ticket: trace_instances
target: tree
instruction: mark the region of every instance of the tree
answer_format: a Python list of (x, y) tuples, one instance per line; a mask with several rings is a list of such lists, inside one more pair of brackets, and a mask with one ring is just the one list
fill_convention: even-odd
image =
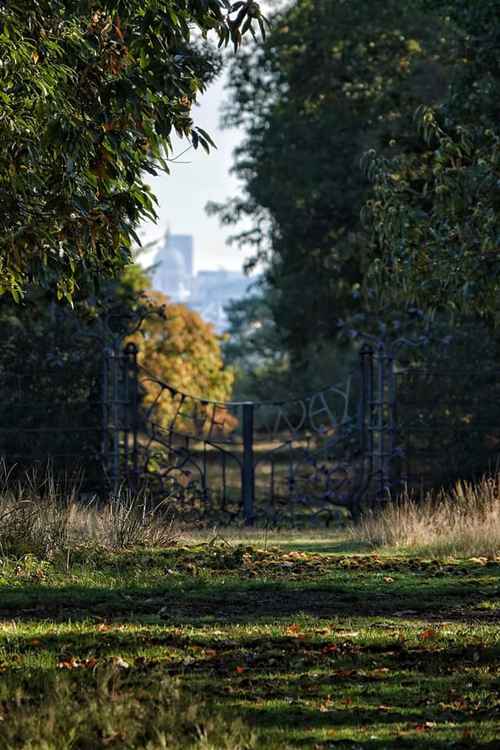
[(240, 299), (231, 301), (225, 308), (228, 320), (228, 324), (223, 343), (224, 361), (235, 371), (235, 397), (240, 400), (268, 400), (271, 394), (273, 398), (279, 398), (285, 386), (287, 398), (289, 394), (289, 360), (283, 339), (274, 322), (269, 301), (270, 294), (265, 295), (257, 289), (252, 294)]
[[(222, 402), (230, 400), (234, 378), (233, 369), (224, 367), (221, 349), (221, 341), (210, 324), (205, 322), (198, 314), (182, 304), (171, 302), (162, 292), (148, 291), (147, 299), (154, 309), (161, 312), (147, 317), (136, 334), (129, 338), (139, 346), (138, 362), (153, 377), (145, 383), (144, 403), (146, 407), (155, 403), (163, 384), (188, 395), (202, 399)], [(155, 419), (164, 426), (168, 425), (176, 410), (176, 402), (165, 388), (155, 409)]]
[(221, 44), (239, 45), (243, 33), (263, 24), (258, 4), (252, 0), (233, 3), (225, 0), (103, 0), (97, 5), (89, 0), (25, 0), (0, 4), (0, 84), (2, 111), (0, 126), (0, 294), (9, 293), (17, 300), (30, 284), (37, 283), (55, 289), (58, 298), (73, 299), (76, 284), (117, 272), (130, 260), (130, 250), (139, 221), (154, 216), (154, 200), (142, 175), (168, 169), (167, 158), (171, 151), (170, 135), (173, 131), (208, 150), (211, 144), (210, 136), (192, 123), (191, 107), (218, 65), (200, 42), (212, 31)]
[(301, 369), (313, 342), (331, 342), (337, 336), (339, 319), (362, 307), (361, 289), (367, 264), (368, 239), (362, 230), (359, 213), (371, 189), (359, 163), (368, 148), (395, 153), (412, 149), (415, 139), (412, 117), (417, 105), (437, 101), (445, 94), (450, 30), (432, 14), (413, 10), (413, 4), (394, 0), (382, 4), (367, 0), (352, 0), (348, 3), (325, 0), (297, 0), (272, 18), (272, 30), (264, 43), (244, 44), (238, 66), (233, 66), (225, 118), (228, 125), (244, 127), (247, 137), (236, 153), (234, 171), (243, 184), (243, 194), (222, 206), (211, 206), (225, 224), (237, 225), (240, 220), (249, 218), (251, 227), (237, 235), (237, 241), (253, 244), (256, 259), (265, 266), (265, 284), (272, 293), (269, 299), (275, 324), (284, 335), (295, 369)]
[(452, 311), (461, 315), (482, 317), (494, 329), (500, 324), (500, 190), (500, 62), (498, 54), (500, 43), (500, 7), (496, 0), (460, 0), (452, 4), (441, 2), (442, 12), (450, 15), (459, 30), (460, 47), (457, 56), (458, 63), (447, 96), (441, 106), (423, 109), (419, 116), (420, 134), (414, 150), (391, 161), (378, 157), (371, 163), (369, 171), (374, 183), (374, 194), (365, 209), (366, 219), (375, 239), (374, 254), (369, 283), (377, 289), (379, 294), (396, 305), (413, 302), (427, 309)]
[(303, 360), (301, 368), (291, 367), (290, 356), (283, 333), (277, 327), (272, 314), (272, 289), (262, 292), (257, 289), (255, 293), (240, 300), (232, 301), (226, 308), (229, 323), (223, 344), (224, 361), (235, 371), (234, 397), (240, 400), (268, 401), (269, 399), (288, 400), (295, 394), (300, 397), (315, 390), (320, 390), (334, 380), (341, 382), (353, 364), (353, 357), (346, 352), (344, 347), (331, 342), (330, 346), (320, 349), (312, 337), (310, 346), (303, 351)]

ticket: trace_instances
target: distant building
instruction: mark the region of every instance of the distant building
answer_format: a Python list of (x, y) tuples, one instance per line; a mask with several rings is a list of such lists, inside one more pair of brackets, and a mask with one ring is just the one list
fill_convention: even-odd
[(198, 312), (206, 320), (212, 323), (218, 332), (222, 332), (227, 326), (227, 317), (223, 308), (232, 300), (239, 299), (245, 296), (249, 287), (253, 281), (240, 272), (221, 269), (214, 271), (199, 271), (194, 280), (192, 295), (188, 303), (190, 307)]
[(162, 245), (158, 250), (153, 261), (154, 270), (152, 280), (153, 288), (164, 293), (176, 302), (183, 302), (200, 314), (204, 320), (213, 324), (218, 333), (223, 332), (227, 325), (227, 319), (224, 308), (230, 301), (244, 297), (253, 281), (239, 271), (219, 270), (202, 270), (193, 275), (194, 257), (193, 237), (189, 235), (173, 234), (167, 232)]
[(163, 244), (158, 250), (153, 262), (155, 269), (153, 275), (153, 288), (163, 292), (176, 302), (184, 302), (191, 298), (193, 277), (193, 239), (191, 235), (178, 235), (167, 232)]

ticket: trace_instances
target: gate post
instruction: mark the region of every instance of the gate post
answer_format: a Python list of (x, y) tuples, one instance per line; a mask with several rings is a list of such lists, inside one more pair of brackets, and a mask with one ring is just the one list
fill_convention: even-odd
[(109, 473), (110, 460), (109, 431), (109, 387), (110, 365), (110, 354), (108, 348), (103, 346), (102, 355), (101, 390), (101, 463), (105, 474)]
[(120, 378), (122, 374), (121, 369), (121, 361), (120, 350), (116, 344), (112, 348), (111, 358), (112, 367), (111, 372), (111, 436), (112, 444), (111, 467), (111, 475), (114, 492), (118, 492), (121, 481), (120, 431)]
[(243, 405), (243, 460), (241, 472), (242, 476), (241, 484), (242, 490), (242, 501), (245, 524), (247, 526), (252, 526), (254, 522), (255, 477), (254, 472), (254, 459), (253, 442), (254, 420), (254, 406), (253, 402), (245, 402)]
[(393, 490), (398, 486), (399, 478), (397, 474), (395, 458), (397, 457), (397, 385), (395, 367), (395, 359), (392, 347), (386, 352), (385, 359), (386, 381), (387, 386), (386, 407), (387, 418), (386, 419), (386, 430), (387, 434), (385, 464), (385, 485), (389, 490)]

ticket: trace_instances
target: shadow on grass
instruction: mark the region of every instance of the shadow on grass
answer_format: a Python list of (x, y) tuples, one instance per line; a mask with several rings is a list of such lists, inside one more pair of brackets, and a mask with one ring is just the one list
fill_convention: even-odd
[[(471, 649), (450, 649), (431, 654), (425, 645), (411, 648), (393, 642), (359, 645), (345, 640), (336, 652), (326, 652), (323, 642), (305, 642), (295, 637), (241, 638), (236, 642), (202, 639), (177, 633), (90, 632), (86, 633), (47, 634), (36, 649), (27, 637), (15, 637), (10, 647), (20, 654), (39, 650), (40, 646), (53, 655), (53, 664), (45, 669), (35, 666), (5, 674), (3, 689), (14, 693), (19, 688), (35, 692), (39, 699), (43, 697), (46, 671), (56, 666), (57, 660), (70, 657), (105, 659), (117, 654), (130, 662), (127, 690), (138, 690), (142, 700), (148, 699), (144, 686), (168, 676), (180, 676), (189, 692), (216, 706), (222, 705), (227, 714), (238, 715), (267, 737), (284, 727), (289, 734), (285, 744), (272, 747), (345, 748), (361, 747), (367, 750), (402, 748), (441, 750), (456, 748), (498, 749), (492, 740), (471, 739), (470, 726), (480, 727), (481, 721), (494, 722), (499, 710), (486, 703), (481, 707), (478, 688), (495, 690), (495, 676), (479, 675), (482, 662), (493, 664), (498, 657), (498, 648), (483, 650), (480, 664)], [(60, 674), (87, 689), (93, 670), (82, 668)], [(359, 739), (335, 739), (335, 732), (359, 734)], [(447, 737), (439, 738), (439, 731), (447, 731)], [(472, 666), (478, 670), (478, 677), (471, 674)], [(327, 740), (321, 738), (326, 730), (331, 737)]]
[[(500, 704), (493, 696), (498, 687), (499, 644), (481, 645), (474, 630), (460, 642), (404, 640), (399, 636), (399, 623), (430, 619), (475, 621), (474, 605), (488, 594), (498, 595), (498, 565), (436, 575), (399, 564), (392, 570), (386, 566), (382, 571), (329, 569), (323, 574), (267, 580), (238, 577), (238, 570), (205, 572), (201, 575), (168, 575), (165, 560), (155, 576), (145, 579), (144, 586), (127, 582), (126, 575), (135, 558), (123, 557), (123, 585), (111, 587), (79, 584), (51, 586), (47, 580), (37, 584), (3, 586), (0, 595), (0, 617), (16, 621), (2, 640), (0, 694), (14, 695), (18, 687), (43, 694), (43, 674), (58, 667), (65, 679), (84, 682), (93, 670), (85, 664), (106, 663), (119, 655), (126, 662), (132, 688), (144, 695), (144, 683), (151, 684), (153, 676), (179, 677), (187, 689), (257, 727), (264, 737), (277, 737), (276, 743), (264, 746), (321, 749), (336, 748), (443, 750), (454, 748), (493, 750), (494, 727), (480, 734), (480, 726), (499, 720)], [(306, 638), (300, 633), (302, 615), (317, 619)], [(369, 629), (384, 625), (379, 639), (369, 639)], [(346, 626), (366, 629), (367, 635), (350, 634)], [(343, 629), (324, 628), (333, 621)], [(348, 733), (353, 740), (335, 736)], [(381, 624), (370, 618), (387, 618)], [(65, 623), (59, 631), (53, 623)], [(32, 624), (39, 628), (34, 638)]]
[(68, 619), (83, 620), (93, 616), (122, 619), (129, 622), (147, 622), (148, 616), (164, 624), (191, 625), (221, 622), (225, 624), (271, 622), (275, 619), (307, 615), (324, 618), (349, 617), (411, 617), (423, 619), (478, 621), (497, 621), (497, 609), (483, 610), (474, 609), (486, 596), (499, 597), (495, 571), (480, 568), (469, 582), (466, 576), (434, 576), (416, 572), (387, 574), (390, 570), (383, 573), (361, 573), (354, 571), (336, 571), (330, 577), (320, 576), (302, 580), (274, 580), (240, 579), (233, 575), (205, 578), (168, 576), (151, 586), (126, 585), (112, 588), (80, 585), (52, 586), (46, 584), (2, 586), (0, 600), (0, 618), (14, 618), (21, 620)]
[(328, 538), (323, 540), (317, 539), (294, 541), (279, 543), (274, 544), (282, 551), (296, 551), (317, 554), (340, 554), (347, 555), (351, 554), (368, 553), (373, 549), (368, 543), (352, 540), (352, 541), (343, 539), (336, 541)]

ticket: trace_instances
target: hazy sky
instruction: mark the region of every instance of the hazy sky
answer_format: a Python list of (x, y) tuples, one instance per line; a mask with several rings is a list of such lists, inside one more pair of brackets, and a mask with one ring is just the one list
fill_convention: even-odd
[[(172, 233), (192, 234), (194, 238), (195, 258), (195, 270), (220, 268), (240, 269), (245, 255), (236, 246), (228, 247), (225, 243), (226, 237), (231, 234), (229, 230), (220, 226), (217, 217), (210, 217), (204, 212), (207, 201), (222, 201), (237, 191), (237, 180), (229, 174), (232, 161), (232, 151), (243, 135), (237, 130), (221, 130), (219, 126), (221, 104), (225, 95), (223, 91), (224, 80), (223, 76), (208, 88), (193, 112), (195, 123), (208, 131), (217, 146), (208, 156), (200, 147), (196, 152), (193, 148), (182, 156), (177, 163), (171, 163), (171, 174), (152, 177), (150, 183), (159, 201), (157, 225), (150, 223), (143, 225), (140, 234), (143, 243), (162, 236), (168, 226)], [(174, 156), (187, 147), (187, 142), (177, 139)]]
[[(232, 163), (232, 151), (244, 136), (239, 130), (220, 130), (220, 106), (227, 95), (223, 90), (227, 72), (227, 67), (225, 72), (206, 92), (193, 112), (195, 123), (207, 131), (218, 146), (208, 156), (200, 147), (196, 152), (192, 149), (179, 159), (181, 163), (171, 163), (171, 174), (152, 178), (150, 183), (159, 201), (157, 225), (145, 224), (140, 232), (143, 242), (157, 239), (165, 233), (167, 225), (172, 233), (192, 234), (194, 238), (195, 260), (195, 270), (225, 268), (237, 270), (241, 268), (246, 254), (235, 246), (227, 246), (225, 241), (232, 233), (231, 229), (220, 226), (217, 217), (210, 217), (204, 212), (207, 201), (221, 202), (238, 192), (238, 181), (229, 174)], [(284, 5), (285, 0), (260, 0), (260, 5), (264, 13), (268, 14)], [(180, 153), (188, 145), (178, 140), (176, 153)]]

